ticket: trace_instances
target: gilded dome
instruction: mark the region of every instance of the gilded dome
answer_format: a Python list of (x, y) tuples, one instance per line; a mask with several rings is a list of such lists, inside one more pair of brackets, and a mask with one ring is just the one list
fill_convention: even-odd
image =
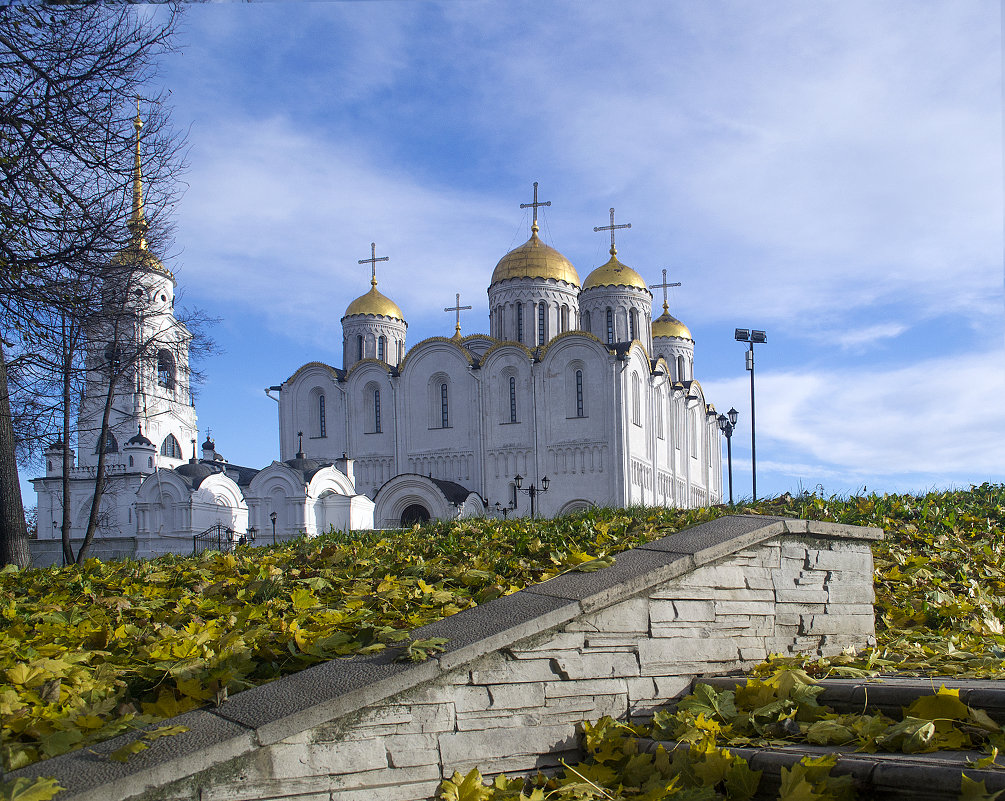
[(676, 337), (694, 341), (687, 326), (670, 314), (665, 305), (663, 314), (652, 322), (652, 335), (654, 338), (659, 337)]
[(556, 279), (580, 287), (578, 274), (571, 262), (559, 252), (541, 241), (535, 227), (529, 240), (524, 244), (506, 254), (495, 267), (491, 280), (492, 285), (508, 279), (523, 278)]
[(404, 322), (404, 317), (402, 311), (395, 303), (378, 291), (376, 279), (372, 279), (371, 288), (367, 293), (351, 302), (347, 308), (344, 316), (364, 315), (381, 316), (396, 319)]
[(587, 289), (605, 286), (625, 286), (644, 290), (648, 292), (646, 282), (636, 271), (620, 262), (613, 254), (609, 261), (592, 271), (587, 277), (582, 289)]

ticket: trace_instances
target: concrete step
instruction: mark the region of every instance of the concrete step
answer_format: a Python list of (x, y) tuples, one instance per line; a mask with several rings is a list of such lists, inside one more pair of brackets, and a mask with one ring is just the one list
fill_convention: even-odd
[[(945, 751), (923, 754), (881, 753), (870, 754), (856, 751), (853, 746), (819, 746), (804, 743), (772, 747), (729, 747), (729, 751), (745, 759), (752, 769), (764, 771), (757, 798), (775, 798), (780, 784), (782, 767), (790, 768), (803, 758), (834, 754), (838, 759), (832, 775), (852, 775), (858, 798), (934, 800), (959, 798), (963, 772), (973, 781), (984, 782), (988, 792), (1005, 791), (1005, 769), (974, 769), (967, 764), (987, 756), (979, 751)], [(830, 678), (819, 681), (824, 688), (817, 701), (839, 713), (884, 713), (897, 721), (902, 718), (904, 709), (919, 697), (937, 693), (941, 686), (959, 690), (961, 700), (972, 708), (982, 709), (999, 724), (1005, 724), (1005, 683), (987, 680), (965, 680), (889, 676), (865, 679)], [(703, 683), (722, 691), (744, 685), (748, 679), (744, 674), (696, 679), (695, 684)], [(676, 743), (644, 740), (641, 747), (651, 751), (660, 743), (668, 750), (681, 746)]]
[[(990, 680), (964, 680), (940, 677), (930, 678), (888, 676), (864, 679), (825, 678), (818, 682), (825, 689), (817, 698), (819, 704), (829, 706), (839, 713), (871, 711), (882, 712), (895, 719), (901, 719), (903, 709), (920, 696), (936, 694), (943, 684), (948, 689), (959, 689), (962, 702), (975, 709), (982, 709), (998, 724), (1005, 724), (1005, 682)], [(728, 675), (698, 679), (696, 683), (707, 684), (721, 691), (743, 685), (748, 678), (743, 675)]]
[[(948, 751), (913, 755), (880, 753), (874, 754), (859, 753), (850, 748), (801, 745), (771, 748), (729, 747), (729, 752), (746, 759), (751, 769), (764, 771), (756, 799), (775, 799), (779, 790), (782, 767), (789, 769), (805, 756), (815, 758), (829, 754), (837, 754), (837, 763), (830, 774), (834, 776), (851, 775), (854, 780), (858, 799), (938, 801), (959, 799), (963, 771), (971, 779), (984, 782), (989, 793), (1005, 789), (1005, 771), (969, 768), (966, 761), (979, 759), (987, 755), (974, 751)], [(679, 746), (673, 742), (641, 740), (639, 750), (653, 752), (659, 744), (669, 751)]]

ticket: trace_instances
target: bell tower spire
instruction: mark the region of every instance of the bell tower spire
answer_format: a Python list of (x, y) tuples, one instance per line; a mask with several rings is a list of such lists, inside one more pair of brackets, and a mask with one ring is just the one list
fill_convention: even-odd
[(140, 134), (143, 124), (140, 114), (140, 100), (137, 96), (137, 113), (134, 120), (135, 138), (135, 154), (133, 174), (133, 185), (132, 212), (128, 223), (128, 227), (133, 237), (133, 246), (141, 250), (146, 250), (147, 244), (145, 237), (148, 227), (144, 212)]

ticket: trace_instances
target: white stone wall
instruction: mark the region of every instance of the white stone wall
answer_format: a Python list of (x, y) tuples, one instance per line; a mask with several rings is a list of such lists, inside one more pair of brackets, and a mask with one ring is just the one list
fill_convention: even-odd
[[(748, 668), (773, 652), (829, 654), (874, 643), (872, 561), (869, 541), (879, 532), (845, 526), (743, 517), (725, 518), (621, 555), (612, 572), (565, 576), (427, 627), (431, 631), (444, 626), (463, 642), (453, 650), (396, 674), (378, 666), (357, 668), (374, 673), (368, 684), (352, 680), (353, 660), (316, 667), (342, 688), (334, 694), (306, 672), (251, 691), (253, 703), (241, 705), (243, 694), (215, 711), (184, 715), (196, 731), (191, 746), (179, 735), (132, 759), (129, 767), (99, 768), (115, 775), (102, 784), (91, 763), (75, 765), (73, 754), (50, 761), (58, 776), (74, 778), (65, 801), (114, 797), (169, 801), (418, 801), (432, 797), (441, 779), (477, 766), (485, 773), (527, 773), (578, 757), (576, 723), (609, 715), (622, 719), (642, 718), (686, 691), (694, 677)], [(156, 748), (197, 748), (197, 752), (155, 762)], [(493, 604), (516, 620), (494, 633)], [(480, 630), (465, 631), (465, 619)], [(119, 747), (119, 739), (98, 749)], [(528, 616), (518, 610), (542, 609)]]

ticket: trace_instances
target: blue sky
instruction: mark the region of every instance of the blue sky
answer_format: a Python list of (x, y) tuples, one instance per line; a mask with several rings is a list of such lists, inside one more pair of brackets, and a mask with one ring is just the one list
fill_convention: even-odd
[(225, 352), (203, 365), (210, 376), (197, 400), (200, 423), (232, 462), (260, 467), (278, 456), (277, 407), (262, 392), (313, 359), (341, 367), (341, 317), (350, 301), (368, 290), (370, 241), (391, 261), (378, 266), (380, 289), (402, 306), (411, 343), (452, 332), (454, 293), (475, 308), (461, 317), (465, 334), (488, 331), (486, 284), (499, 257), (528, 238), (532, 181), (540, 181), (543, 238), (572, 260), (582, 278), (607, 258), (608, 239), (592, 227), (607, 224), (609, 207), (633, 227), (618, 237), (619, 258), (656, 284), (664, 267), (683, 286), (671, 295), (671, 309), (695, 334), (695, 374), (716, 407), (741, 411), (733, 451), (737, 495), (749, 495), (749, 382), (734, 327), (764, 328), (769, 342), (756, 350), (758, 487), (761, 496), (817, 486), (829, 492), (922, 490), (1002, 479), (1005, 469), (1005, 349), (1003, 343), (1002, 29), (999, 4), (984, 2), (667, 2), (386, 2), (200, 4), (187, 8), (177, 52), (163, 59), (160, 79), (171, 94), (174, 123), (189, 132), (188, 190), (176, 209), (175, 271), (186, 303), (222, 318), (213, 335)]

